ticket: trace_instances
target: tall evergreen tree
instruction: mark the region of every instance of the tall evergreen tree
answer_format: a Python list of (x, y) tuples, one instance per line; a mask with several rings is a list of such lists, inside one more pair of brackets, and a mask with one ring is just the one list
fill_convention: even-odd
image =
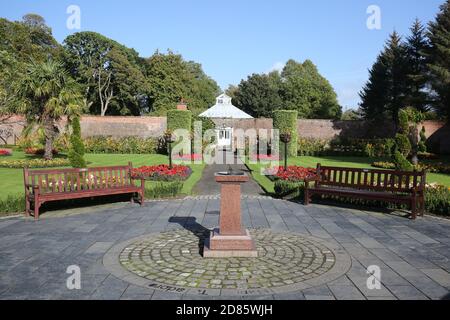
[(406, 106), (407, 84), (407, 67), (408, 63), (406, 57), (406, 48), (397, 32), (394, 31), (387, 42), (384, 49), (370, 71), (370, 75), (369, 80), (360, 94), (362, 100), (361, 107), (366, 118), (372, 120), (382, 117), (386, 117), (398, 125), (398, 114), (399, 110)]
[(429, 110), (427, 89), (428, 80), (426, 52), (429, 46), (425, 28), (417, 18), (410, 29), (411, 33), (406, 42), (407, 66), (408, 67), (407, 80), (408, 91), (405, 101), (407, 105), (412, 107), (421, 112), (426, 112)]
[(428, 66), (430, 71), (430, 77), (433, 94), (433, 103), (435, 108), (439, 115), (450, 121), (450, 0), (448, 0), (440, 7), (440, 12), (437, 16), (435, 21), (430, 23), (428, 36), (430, 40), (429, 58), (429, 62)]

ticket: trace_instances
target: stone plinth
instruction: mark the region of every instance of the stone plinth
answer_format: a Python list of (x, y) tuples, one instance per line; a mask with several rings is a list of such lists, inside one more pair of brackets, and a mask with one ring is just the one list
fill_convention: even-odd
[(212, 232), (210, 237), (205, 244), (203, 257), (208, 258), (243, 257), (257, 257), (257, 253), (255, 244), (248, 230), (243, 229), (241, 221), (241, 185), (249, 180), (248, 175), (224, 175), (216, 174), (216, 182), (221, 184), (220, 226)]

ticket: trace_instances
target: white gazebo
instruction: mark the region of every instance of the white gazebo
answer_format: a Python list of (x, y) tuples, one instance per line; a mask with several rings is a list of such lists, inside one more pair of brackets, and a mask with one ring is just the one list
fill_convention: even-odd
[[(253, 119), (253, 117), (236, 107), (232, 104), (232, 98), (225, 94), (222, 94), (216, 98), (216, 104), (198, 116), (202, 117), (214, 119)], [(233, 128), (231, 127), (221, 126), (216, 129), (217, 135), (217, 144), (219, 148), (228, 149), (232, 147)]]

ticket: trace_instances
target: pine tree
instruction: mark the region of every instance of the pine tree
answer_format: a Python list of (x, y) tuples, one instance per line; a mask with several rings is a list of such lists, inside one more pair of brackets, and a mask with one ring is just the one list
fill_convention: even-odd
[(391, 35), (379, 57), (370, 71), (370, 78), (360, 94), (362, 101), (360, 105), (366, 119), (374, 121), (380, 120), (385, 118), (392, 119), (397, 126), (398, 124), (398, 114), (399, 110), (405, 107), (407, 88), (406, 78), (407, 70), (406, 48), (397, 32), (394, 31)]
[(428, 50), (429, 46), (428, 40), (426, 36), (426, 30), (420, 21), (417, 18), (410, 29), (411, 34), (407, 39), (406, 46), (407, 62), (408, 71), (406, 81), (407, 79), (408, 92), (405, 101), (408, 106), (410, 106), (423, 113), (429, 111), (427, 89), (428, 81), (426, 51)]
[(433, 91), (433, 103), (436, 110), (440, 116), (450, 121), (450, 0), (448, 0), (440, 7), (440, 12), (437, 16), (435, 21), (430, 23), (428, 36), (430, 40), (429, 58), (429, 62), (428, 66), (430, 71), (431, 84)]
[(68, 155), (72, 167), (77, 168), (86, 168), (86, 163), (84, 159), (85, 150), (83, 142), (81, 138), (81, 132), (80, 121), (79, 117), (74, 117), (71, 124), (72, 126), (72, 134), (70, 138), (71, 146)]
[(389, 85), (387, 80), (388, 68), (384, 62), (384, 58), (381, 53), (377, 58), (377, 60), (369, 71), (369, 79), (359, 94), (362, 102), (361, 101), (360, 108), (365, 119), (378, 123), (382, 121), (386, 116), (386, 106), (388, 102), (386, 93), (388, 90)]

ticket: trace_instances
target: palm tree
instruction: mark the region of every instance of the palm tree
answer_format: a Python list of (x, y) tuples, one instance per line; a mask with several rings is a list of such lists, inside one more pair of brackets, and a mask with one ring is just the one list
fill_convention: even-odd
[(50, 60), (43, 63), (32, 62), (28, 65), (27, 72), (21, 77), (19, 77), (14, 85), (16, 102), (10, 106), (10, 111), (24, 115), (27, 119), (29, 127), (37, 125), (43, 129), (45, 138), (45, 151), (44, 158), (50, 161), (53, 157), (53, 143), (58, 133), (58, 128), (56, 123), (63, 116), (68, 116), (69, 119), (80, 114), (82, 109), (83, 102), (78, 85), (68, 74), (60, 62)]

